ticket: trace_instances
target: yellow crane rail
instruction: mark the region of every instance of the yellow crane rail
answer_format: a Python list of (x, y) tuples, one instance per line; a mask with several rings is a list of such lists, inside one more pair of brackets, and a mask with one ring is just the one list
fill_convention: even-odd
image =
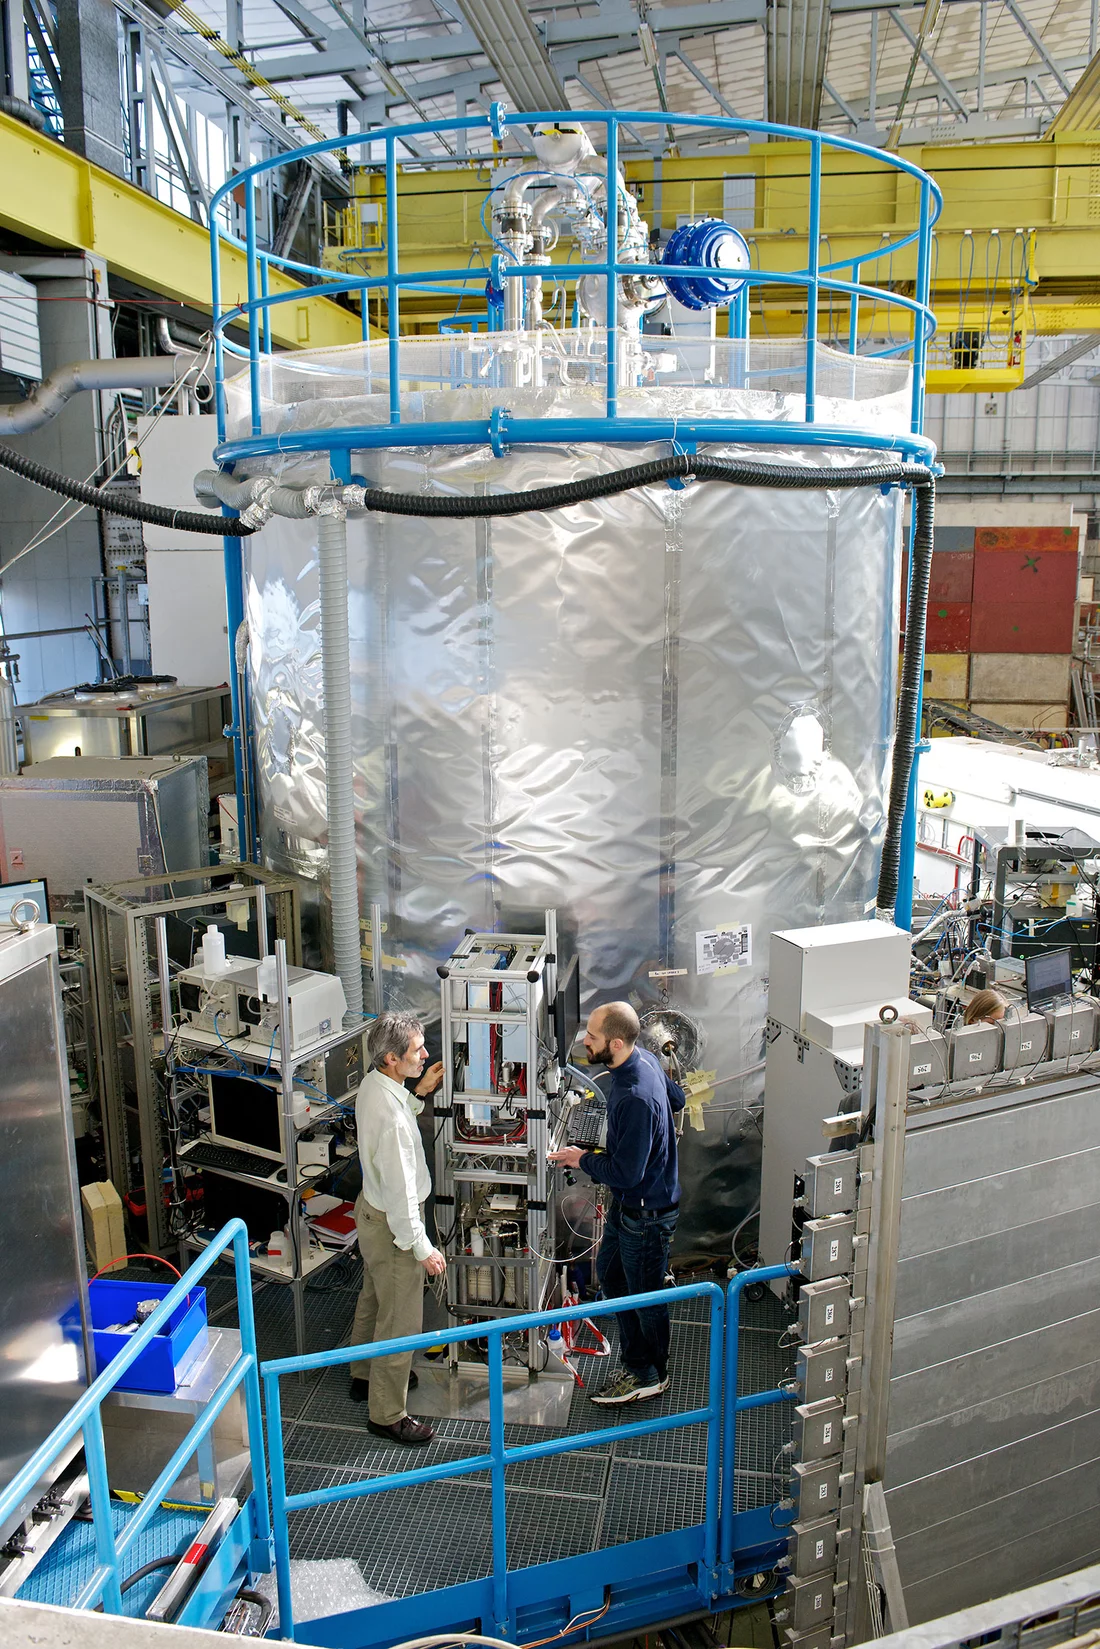
[[(210, 257), (208, 231), (165, 204), (18, 121), (0, 113), (0, 173), (5, 181), (0, 196), (0, 224), (48, 247), (81, 249), (105, 258), (109, 270), (155, 292), (209, 312), (211, 308)], [(329, 346), (356, 341), (362, 336), (359, 317), (329, 300), (317, 297), (272, 266), (270, 281), (271, 293), (303, 290), (303, 302), (274, 305), (271, 311), (273, 342), (288, 348)], [(246, 299), (247, 287), (244, 254), (222, 245), (222, 300), (228, 305)]]

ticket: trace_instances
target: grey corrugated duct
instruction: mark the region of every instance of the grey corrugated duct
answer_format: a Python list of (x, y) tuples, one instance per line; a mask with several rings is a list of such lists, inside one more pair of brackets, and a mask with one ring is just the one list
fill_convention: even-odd
[(348, 1024), (363, 1018), (363, 997), (359, 918), (351, 717), (350, 656), (348, 605), (347, 520), (341, 511), (323, 515), (318, 522), (319, 596), (323, 664), (325, 764), (329, 878), (334, 964), (345, 991)]
[(116, 391), (171, 387), (193, 372), (200, 357), (195, 351), (167, 356), (99, 359), (71, 363), (50, 374), (25, 401), (0, 406), (0, 435), (20, 435), (34, 431), (58, 414), (73, 396), (83, 391)]
[(272, 514), (298, 519), (318, 516), (319, 593), (324, 695), (323, 719), (329, 878), (334, 964), (344, 988), (349, 1024), (363, 1017), (363, 999), (352, 747), (346, 515), (340, 483), (294, 488), (279, 487), (270, 476), (239, 480), (210, 469), (197, 474), (194, 485), (199, 500), (216, 500), (240, 511), (240, 521), (260, 525)]

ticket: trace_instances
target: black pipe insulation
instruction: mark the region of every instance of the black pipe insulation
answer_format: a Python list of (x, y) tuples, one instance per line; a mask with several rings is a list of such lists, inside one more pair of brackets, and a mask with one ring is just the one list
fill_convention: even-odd
[(243, 537), (257, 530), (237, 520), (213, 515), (208, 512), (178, 510), (135, 500), (83, 481), (79, 481), (27, 458), (10, 447), (0, 444), (0, 465), (46, 489), (113, 515), (136, 519), (175, 530), (194, 532), (220, 537)]
[[(906, 635), (900, 678), (889, 803), (876, 900), (880, 915), (891, 914), (897, 898), (903, 820), (919, 729), (919, 712), (933, 540), (935, 482), (930, 470), (919, 464), (903, 462), (854, 466), (849, 468), (809, 467), (759, 461), (717, 459), (695, 454), (681, 453), (577, 481), (526, 491), (464, 497), (398, 493), (376, 488), (352, 488), (351, 506), (379, 513), (438, 518), (489, 518), (558, 509), (575, 503), (618, 494), (677, 478), (786, 490), (820, 490), (900, 485), (913, 489), (914, 527)], [(245, 537), (259, 529), (239, 520), (142, 503), (62, 475), (0, 444), (0, 465), (46, 488), (104, 511), (175, 529), (220, 536)]]

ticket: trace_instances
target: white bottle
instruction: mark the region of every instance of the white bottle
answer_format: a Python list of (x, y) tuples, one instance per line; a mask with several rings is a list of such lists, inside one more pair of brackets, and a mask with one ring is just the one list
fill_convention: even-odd
[(268, 1239), (267, 1250), (269, 1259), (281, 1261), (287, 1257), (288, 1247), (286, 1235), (283, 1230), (273, 1231)]
[(259, 963), (257, 974), (257, 992), (261, 999), (267, 1001), (274, 1001), (277, 995), (277, 977), (276, 960), (274, 956), (268, 956)]
[(217, 975), (225, 972), (227, 967), (224, 937), (216, 925), (210, 924), (202, 940), (202, 959), (203, 971), (208, 975)]

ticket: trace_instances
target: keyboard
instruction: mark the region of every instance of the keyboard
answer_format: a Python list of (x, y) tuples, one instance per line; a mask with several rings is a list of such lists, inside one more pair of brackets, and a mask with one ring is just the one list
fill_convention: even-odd
[(606, 1102), (601, 1096), (593, 1099), (583, 1099), (568, 1111), (566, 1117), (566, 1144), (604, 1145), (606, 1137)]
[(182, 1160), (185, 1165), (251, 1175), (269, 1180), (277, 1172), (280, 1178), (285, 1178), (285, 1171), (276, 1161), (258, 1154), (202, 1140), (188, 1146), (182, 1154)]

